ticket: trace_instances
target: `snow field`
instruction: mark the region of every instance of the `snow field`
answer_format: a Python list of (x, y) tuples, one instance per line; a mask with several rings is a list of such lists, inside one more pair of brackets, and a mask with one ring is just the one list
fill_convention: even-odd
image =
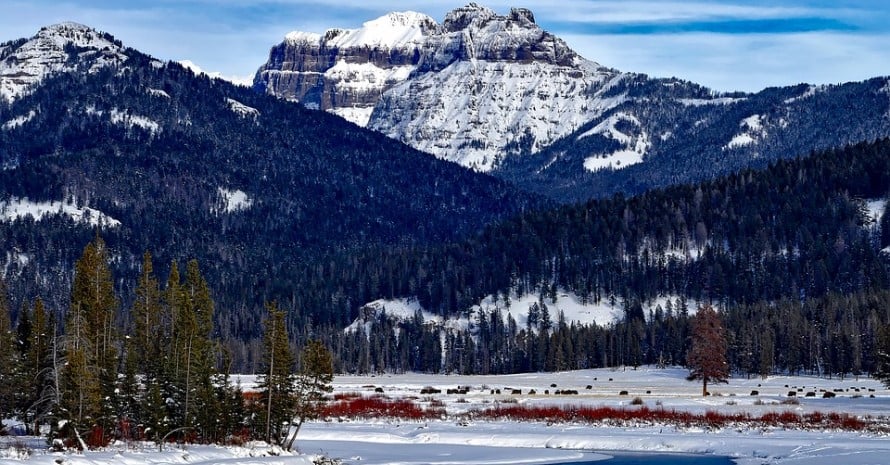
[[(636, 425), (612, 426), (534, 422), (462, 420), (452, 419), (418, 422), (379, 419), (318, 422), (304, 426), (299, 443), (303, 451), (313, 453), (323, 452), (351, 464), (451, 464), (548, 463), (594, 459), (577, 451), (687, 452), (729, 456), (740, 464), (885, 464), (890, 445), (886, 437), (876, 433), (796, 430), (738, 427), (707, 430), (695, 427)], [(634, 397), (640, 397), (646, 406), (698, 413), (712, 412), (761, 414), (771, 412), (834, 412), (876, 418), (886, 426), (890, 425), (890, 392), (874, 379), (828, 379), (804, 376), (775, 376), (764, 379), (730, 378), (729, 383), (710, 386), (711, 397), (701, 397), (701, 384), (685, 380), (687, 369), (644, 367), (617, 370), (600, 369), (555, 373), (479, 376), (457, 376), (416, 374), (368, 376), (337, 376), (334, 381), (335, 393), (357, 393), (370, 396), (379, 387), (391, 398), (411, 398), (424, 405), (443, 403), (448, 414), (458, 414), (502, 404), (537, 405), (629, 406)], [(822, 390), (839, 391), (836, 398), (806, 397), (806, 393)], [(471, 389), (466, 395), (448, 395), (446, 390), (468, 385)], [(798, 404), (783, 404), (789, 391), (798, 391)], [(554, 395), (556, 389), (578, 390), (579, 395)], [(419, 394), (426, 387), (441, 389), (441, 394)], [(512, 389), (522, 389), (523, 395), (511, 395)], [(500, 389), (501, 394), (491, 394), (491, 389)]]

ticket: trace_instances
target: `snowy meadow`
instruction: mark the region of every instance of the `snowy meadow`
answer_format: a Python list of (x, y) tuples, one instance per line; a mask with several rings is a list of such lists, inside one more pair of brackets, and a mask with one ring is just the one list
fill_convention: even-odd
[[(727, 384), (712, 385), (710, 397), (702, 397), (700, 383), (686, 381), (686, 369), (644, 367), (494, 376), (460, 376), (413, 374), (335, 377), (329, 417), (303, 426), (298, 438), (298, 452), (290, 453), (257, 442), (228, 447), (169, 444), (160, 453), (154, 444), (115, 444), (103, 451), (81, 453), (50, 453), (40, 439), (4, 438), (1, 463), (96, 465), (115, 464), (310, 464), (324, 456), (349, 465), (546, 464), (610, 459), (611, 452), (686, 453), (727, 457), (737, 464), (886, 464), (890, 446), (890, 391), (872, 378), (827, 379), (797, 376), (777, 376), (766, 378), (731, 378)], [(606, 410), (613, 412), (674, 412), (675, 416), (637, 416), (609, 417), (591, 421), (575, 418), (521, 418), (481, 414), (511, 409), (536, 412)], [(374, 398), (426, 413), (415, 418), (408, 412), (397, 418), (367, 407)], [(357, 400), (364, 400), (365, 409), (336, 410), (332, 407)], [(238, 380), (247, 391), (253, 387), (256, 378), (244, 375)], [(812, 423), (833, 416), (848, 419), (851, 423)]]

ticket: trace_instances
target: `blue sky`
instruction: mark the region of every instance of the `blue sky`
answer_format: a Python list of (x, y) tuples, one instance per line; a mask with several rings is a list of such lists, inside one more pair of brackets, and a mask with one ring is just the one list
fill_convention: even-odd
[[(775, 0), (769, 1), (629, 0), (495, 0), (478, 2), (505, 14), (512, 5), (532, 9), (539, 25), (561, 37), (585, 57), (611, 67), (663, 77), (677, 76), (721, 90), (757, 90), (770, 86), (806, 82), (822, 84), (858, 80), (890, 74), (890, 2), (883, 0)], [(321, 32), (330, 27), (354, 28), (389, 11), (419, 10), (440, 22), (448, 10), (465, 4), (467, 0), (410, 2), (390, 0), (258, 0), (93, 0), (4, 0), (0, 22), (0, 41), (31, 36), (42, 26), (63, 21), (76, 21), (113, 34), (127, 45), (162, 59), (191, 60), (204, 69), (228, 76), (249, 76), (265, 61), (269, 48), (293, 30)]]

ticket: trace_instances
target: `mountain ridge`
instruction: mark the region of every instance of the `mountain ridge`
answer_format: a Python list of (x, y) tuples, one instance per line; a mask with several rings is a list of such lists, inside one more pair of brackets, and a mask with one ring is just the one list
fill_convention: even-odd
[[(763, 166), (771, 161), (890, 136), (890, 100), (873, 87), (883, 78), (831, 86), (804, 85), (768, 88), (758, 92), (718, 92), (678, 78), (652, 78), (645, 74), (615, 70), (581, 57), (558, 38), (538, 27), (531, 11), (516, 8), (503, 15), (474, 3), (447, 13), (444, 20), (423, 42), (404, 49), (302, 48), (279, 44), (270, 51), (270, 60), (256, 74), (255, 89), (301, 102), (310, 107), (327, 110), (444, 159), (505, 179), (528, 191), (539, 193), (561, 202), (573, 202), (620, 193), (632, 194), (671, 184), (700, 181), (748, 167)], [(302, 70), (282, 64), (281, 56), (295, 58), (322, 55), (329, 60), (324, 66)], [(291, 79), (275, 80), (277, 71)]]
[[(364, 43), (343, 38), (385, 35), (374, 27), (389, 22), (386, 16), (365, 23), (362, 29), (347, 31), (333, 29), (322, 35), (292, 33), (270, 51), (270, 60), (258, 70), (255, 80), (256, 90), (304, 103), (307, 107), (327, 110), (437, 156), (482, 171), (489, 171), (498, 163), (497, 156), (503, 148), (529, 143), (534, 150), (559, 137), (603, 110), (593, 103), (595, 93), (608, 91), (608, 85), (619, 73), (580, 57), (561, 40), (538, 27), (530, 10), (515, 8), (506, 15), (498, 15), (492, 10), (473, 3), (447, 13), (442, 24), (432, 22), (426, 15), (403, 13), (415, 19), (408, 40)], [(550, 78), (568, 74), (578, 78), (573, 82), (555, 81)], [(566, 98), (570, 89), (582, 88), (581, 97)], [(503, 65), (515, 61), (520, 63), (509, 68)], [(471, 113), (460, 110), (476, 105)], [(512, 132), (518, 126), (528, 131)], [(405, 98), (387, 98), (397, 94)], [(497, 102), (487, 107), (483, 102)]]

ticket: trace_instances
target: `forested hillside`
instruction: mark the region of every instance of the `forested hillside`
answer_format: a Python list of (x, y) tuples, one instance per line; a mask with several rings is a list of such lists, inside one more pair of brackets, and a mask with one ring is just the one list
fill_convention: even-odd
[[(158, 271), (167, 274), (172, 260), (198, 259), (211, 283), (221, 310), (218, 324), (225, 335), (249, 340), (258, 334), (263, 301), (296, 294), (294, 275), (312, 268), (320, 255), (375, 245), (388, 247), (456, 241), (480, 231), (484, 225), (546, 203), (493, 178), (440, 160), (330, 115), (193, 73), (174, 63), (165, 64), (130, 49), (121, 66), (56, 74), (19, 99), (0, 102), (0, 237), (5, 247), (1, 259), (14, 307), (41, 294), (52, 313), (63, 314), (67, 309), (74, 261), (98, 229), (111, 250), (117, 289), (126, 310), (145, 249), (153, 253)], [(65, 48), (74, 67), (81, 50), (73, 44)], [(303, 309), (317, 316), (329, 309)]]
[[(888, 260), (881, 250), (888, 242), (867, 212), (865, 199), (882, 199), (890, 186), (890, 141), (884, 140), (775, 164), (763, 171), (747, 171), (711, 182), (657, 190), (628, 199), (621, 196), (530, 214), (490, 227), (475, 239), (439, 248), (368, 251), (364, 256), (332, 257), (322, 274), (302, 274), (301, 289), (318, 293), (303, 295), (314, 303), (297, 302), (297, 307), (322, 307), (321, 296), (343, 292), (342, 302), (365, 302), (375, 298), (416, 297), (425, 309), (439, 316), (459, 315), (488, 295), (539, 294), (541, 306), (552, 305), (562, 290), (571, 291), (587, 302), (611, 302), (625, 308), (625, 319), (612, 328), (578, 327), (553, 315), (534, 328), (519, 328), (503, 315), (469, 315), (475, 324), (468, 334), (454, 333), (446, 357), (461, 353), (468, 357), (461, 366), (478, 366), (468, 360), (488, 360), (485, 371), (556, 369), (663, 361), (677, 363), (684, 361), (687, 301), (711, 302), (724, 310), (736, 344), (733, 364), (740, 371), (776, 369), (839, 372), (875, 369), (873, 351), (880, 328), (888, 322), (887, 309), (879, 304), (888, 285)], [(402, 324), (418, 353), (404, 352), (401, 368), (437, 370), (442, 366), (453, 368), (458, 361), (441, 359), (437, 331), (416, 318)], [(522, 350), (514, 338), (519, 330), (554, 338), (553, 328), (564, 328), (569, 345), (561, 348), (563, 362), (546, 361), (548, 345)], [(349, 334), (342, 355), (347, 358), (363, 353), (367, 338)], [(378, 327), (370, 330), (372, 346), (383, 347), (401, 342)], [(668, 296), (672, 306), (646, 316), (641, 304)], [(486, 334), (497, 334), (496, 349), (485, 346)], [(378, 316), (376, 324), (384, 328), (393, 324)], [(788, 343), (789, 334), (809, 336)], [(841, 346), (862, 348), (858, 350), (836, 350)], [(358, 358), (348, 369), (363, 366)], [(838, 299), (854, 302), (838, 306)], [(842, 362), (828, 357), (846, 357)]]

